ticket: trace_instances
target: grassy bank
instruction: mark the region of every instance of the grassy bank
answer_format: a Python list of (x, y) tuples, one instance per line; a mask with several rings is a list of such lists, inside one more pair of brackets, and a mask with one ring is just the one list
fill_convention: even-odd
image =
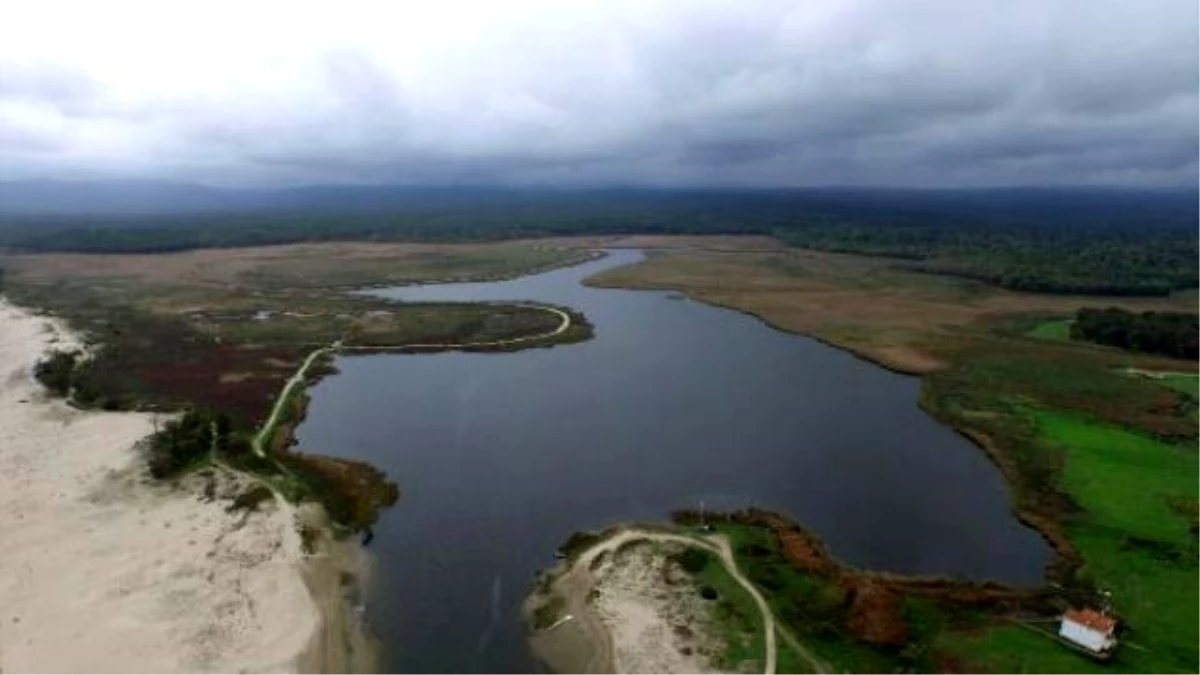
[(762, 664), (765, 660), (763, 631), (764, 627), (758, 610), (750, 596), (725, 569), (713, 553), (695, 548), (688, 548), (673, 557), (676, 562), (691, 575), (701, 596), (711, 603), (710, 614), (719, 631), (719, 636), (724, 648), (719, 664), (722, 668), (732, 672), (742, 663)]
[[(764, 593), (779, 623), (779, 672), (813, 672), (814, 665), (831, 672), (931, 672), (942, 668), (946, 653), (934, 647), (941, 634), (958, 626), (978, 626), (980, 618), (990, 612), (1020, 608), (1032, 611), (1046, 607), (1051, 600), (1040, 591), (1016, 591), (999, 586), (935, 578), (909, 578), (863, 572), (844, 566), (828, 554), (820, 540), (779, 514), (756, 510), (724, 514), (676, 513), (676, 521), (693, 525), (702, 521), (729, 540), (741, 571)], [(717, 614), (734, 632), (742, 627), (737, 614)]]
[(1198, 618), (1196, 513), (1198, 460), (1195, 446), (1167, 443), (1138, 433), (1090, 421), (1079, 416), (1045, 411), (1030, 413), (1039, 438), (1063, 451), (1062, 486), (1078, 507), (1063, 518), (1066, 534), (1083, 560), (1077, 574), (1112, 595), (1114, 606), (1126, 629), (1126, 645), (1111, 664), (1103, 665), (1068, 651), (1045, 636), (1021, 626), (998, 626), (981, 632), (945, 635), (939, 644), (948, 651), (995, 672), (1061, 671), (1184, 672), (1194, 669), (1198, 656), (1195, 637), (1200, 631)]

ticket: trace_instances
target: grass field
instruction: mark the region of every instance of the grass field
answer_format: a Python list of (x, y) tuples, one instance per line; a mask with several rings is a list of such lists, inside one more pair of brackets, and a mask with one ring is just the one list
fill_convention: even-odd
[(1190, 395), (1194, 398), (1200, 397), (1200, 377), (1196, 373), (1180, 372), (1149, 371), (1134, 369), (1127, 369), (1125, 373), (1135, 377), (1143, 377), (1162, 385)]
[(1070, 339), (1070, 332), (1071, 322), (1068, 320), (1048, 320), (1040, 323), (1026, 333), (1027, 336), (1042, 339), (1064, 341)]
[(1084, 572), (1092, 575), (1100, 586), (1112, 593), (1114, 605), (1131, 630), (1129, 640), (1141, 649), (1123, 649), (1118, 658), (1121, 666), (1139, 672), (1193, 671), (1200, 657), (1196, 640), (1200, 630), (1196, 532), (1197, 474), (1200, 470), (1195, 443), (1171, 445), (1138, 434), (1055, 413), (1037, 414), (1038, 427), (1050, 441), (1067, 449), (1064, 486), (1083, 511), (1068, 521), (1069, 534), (1085, 560)]
[(1172, 374), (1163, 377), (1160, 381), (1164, 384), (1179, 391), (1190, 394), (1194, 397), (1200, 396), (1200, 377), (1194, 374)]

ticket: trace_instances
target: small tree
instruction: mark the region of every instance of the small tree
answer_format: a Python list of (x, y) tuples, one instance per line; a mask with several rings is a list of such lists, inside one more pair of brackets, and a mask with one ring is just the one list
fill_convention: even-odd
[(53, 394), (60, 397), (65, 397), (70, 393), (74, 377), (74, 373), (78, 358), (77, 352), (56, 350), (46, 358), (36, 364), (34, 371), (36, 379), (40, 382)]

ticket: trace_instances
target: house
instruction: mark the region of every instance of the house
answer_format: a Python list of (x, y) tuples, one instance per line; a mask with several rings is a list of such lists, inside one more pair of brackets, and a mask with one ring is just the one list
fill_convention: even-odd
[(1113, 617), (1092, 609), (1073, 609), (1063, 614), (1059, 633), (1060, 637), (1082, 648), (1093, 655), (1102, 658), (1107, 658), (1118, 643), (1114, 633), (1118, 622)]

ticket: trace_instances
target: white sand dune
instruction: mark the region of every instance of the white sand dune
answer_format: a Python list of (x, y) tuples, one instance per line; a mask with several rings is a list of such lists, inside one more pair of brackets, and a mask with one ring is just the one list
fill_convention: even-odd
[[(205, 501), (198, 491), (147, 483), (134, 445), (153, 430), (152, 415), (139, 413), (82, 412), (46, 397), (31, 375), (31, 368), (55, 340), (71, 342), (60, 325), (0, 300), (0, 672), (44, 671), (159, 672), (196, 671), (291, 671), (329, 661), (312, 653), (323, 644), (321, 612), (305, 584), (305, 561), (290, 505), (269, 504), (253, 515), (226, 513), (227, 500)], [(229, 492), (236, 477), (225, 476), (222, 489)]]

